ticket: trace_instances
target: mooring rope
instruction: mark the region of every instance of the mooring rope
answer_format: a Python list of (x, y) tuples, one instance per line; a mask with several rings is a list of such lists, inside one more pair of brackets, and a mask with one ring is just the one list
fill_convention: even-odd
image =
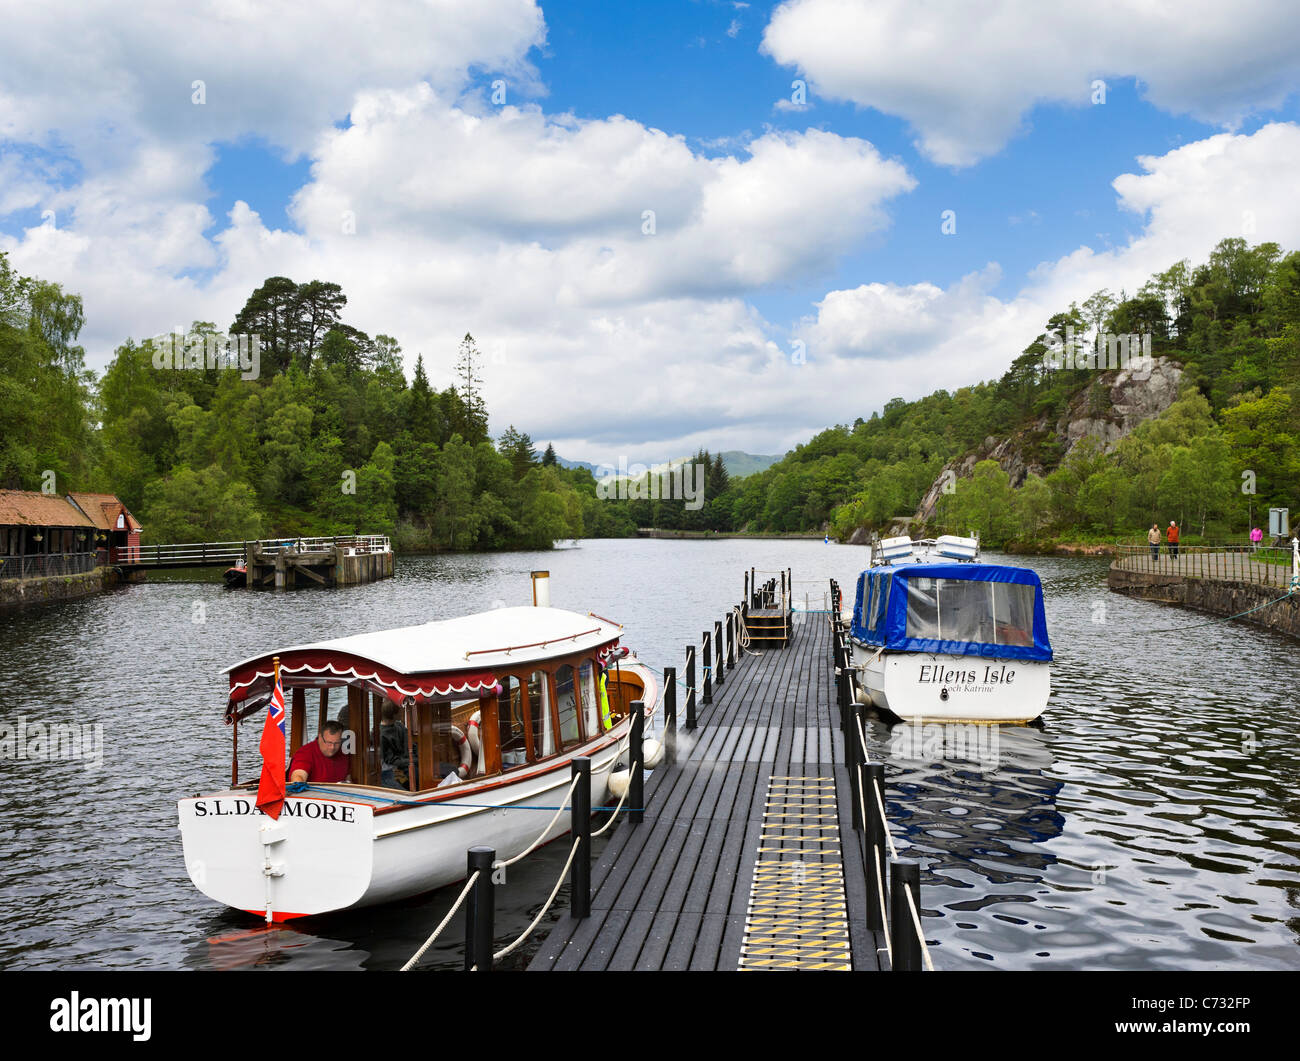
[(736, 643), (743, 652), (752, 656), (759, 656), (763, 654), (750, 649), (751, 639), (744, 618), (742, 609), (738, 606), (733, 606), (733, 611), (735, 618), (735, 635)]

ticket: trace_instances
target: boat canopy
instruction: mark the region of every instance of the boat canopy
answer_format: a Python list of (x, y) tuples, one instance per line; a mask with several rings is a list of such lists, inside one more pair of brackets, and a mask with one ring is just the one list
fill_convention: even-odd
[(877, 566), (864, 571), (858, 579), (851, 631), (855, 641), (890, 650), (1046, 661), (1052, 660), (1040, 579), (1028, 568), (970, 563)]
[(230, 703), (245, 700), (251, 693), (269, 691), (274, 675), (273, 658), (280, 658), (282, 682), (287, 687), (314, 687), (358, 683), (371, 686), (398, 703), (407, 695), (419, 700), (460, 696), (475, 697), (495, 690), (500, 675), (539, 661), (594, 650), (603, 663), (615, 649), (622, 629), (619, 625), (596, 617), (548, 607), (501, 608), (464, 617), (296, 646), (252, 657), (223, 670), (230, 677)]

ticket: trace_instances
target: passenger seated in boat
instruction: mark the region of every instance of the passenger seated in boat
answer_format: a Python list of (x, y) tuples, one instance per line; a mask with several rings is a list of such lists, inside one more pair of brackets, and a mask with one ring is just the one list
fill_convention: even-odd
[(294, 753), (289, 766), (289, 783), (312, 782), (337, 783), (347, 779), (350, 769), (350, 757), (341, 753), (344, 733), (343, 725), (336, 721), (326, 721), (322, 727), (317, 739), (304, 744)]
[(388, 700), (383, 706), (380, 733), (382, 768), (382, 784), (386, 787), (399, 788), (404, 790), (408, 788), (410, 760), (408, 746), (408, 732), (403, 723), (398, 720), (398, 706)]

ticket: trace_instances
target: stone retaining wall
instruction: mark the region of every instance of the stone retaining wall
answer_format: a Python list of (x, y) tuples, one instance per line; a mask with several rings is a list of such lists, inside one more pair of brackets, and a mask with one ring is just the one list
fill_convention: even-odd
[(12, 607), (71, 599), (97, 592), (104, 588), (107, 568), (97, 566), (93, 571), (67, 576), (56, 575), (22, 579), (0, 579), (0, 607)]
[[(1221, 616), (1237, 615), (1281, 596), (1285, 590), (1277, 586), (1184, 577), (1178, 575), (1124, 570), (1112, 565), (1107, 576), (1110, 590), (1138, 598), (1176, 604)], [(1300, 638), (1300, 593), (1238, 620)]]

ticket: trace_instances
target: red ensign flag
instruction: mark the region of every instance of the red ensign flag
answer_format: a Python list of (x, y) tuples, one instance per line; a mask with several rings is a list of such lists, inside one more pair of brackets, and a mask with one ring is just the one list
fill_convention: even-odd
[(277, 666), (274, 688), (260, 741), (259, 748), (263, 761), (256, 806), (273, 819), (279, 819), (286, 792), (286, 757), (285, 702), (279, 670)]

